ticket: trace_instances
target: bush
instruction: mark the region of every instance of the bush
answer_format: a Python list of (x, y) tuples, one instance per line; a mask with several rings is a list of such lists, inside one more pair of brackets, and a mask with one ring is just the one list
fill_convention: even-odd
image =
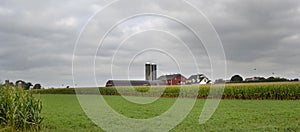
[(33, 89), (41, 89), (42, 85), (41, 87), (41, 84), (35, 84), (33, 87)]
[(238, 82), (242, 82), (243, 80), (243, 78), (239, 75), (235, 75), (231, 77), (233, 78), (230, 79), (230, 82), (237, 83)]
[(8, 86), (0, 86), (0, 122), (1, 128), (5, 128), (4, 131), (13, 131), (17, 130), (26, 131), (26, 130), (35, 131), (39, 130), (41, 125), (42, 119), (41, 114), (42, 106), (42, 102), (38, 99), (34, 98), (32, 94), (28, 93), (22, 89), (13, 87), (6, 85)]

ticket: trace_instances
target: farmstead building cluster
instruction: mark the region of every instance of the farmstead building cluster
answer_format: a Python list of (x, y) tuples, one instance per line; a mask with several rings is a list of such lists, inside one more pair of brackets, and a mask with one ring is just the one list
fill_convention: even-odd
[(145, 80), (108, 80), (106, 84), (106, 87), (115, 86), (154, 86), (173, 85), (182, 85), (201, 84), (208, 84), (212, 82), (203, 74), (198, 74), (192, 75), (188, 78), (179, 73), (174, 74), (162, 75), (161, 76), (157, 78), (157, 65), (154, 63), (147, 62), (145, 65)]

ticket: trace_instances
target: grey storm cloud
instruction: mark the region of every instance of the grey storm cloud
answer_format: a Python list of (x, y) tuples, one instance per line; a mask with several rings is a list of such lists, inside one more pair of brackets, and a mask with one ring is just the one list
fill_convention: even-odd
[[(267, 0), (259, 2), (255, 1), (244, 1), (230, 1), (223, 5), (223, 18), (216, 18), (220, 21), (221, 19), (225, 20), (224, 23), (216, 23), (212, 20), (220, 34), (229, 63), (229, 67), (236, 67), (237, 62), (241, 65), (250, 65), (254, 68), (249, 68), (249, 69), (237, 66), (238, 69), (241, 69), (240, 73), (251, 72), (247, 74), (253, 74), (251, 69), (255, 68), (260, 69), (260, 73), (254, 73), (257, 74), (261, 74), (266, 76), (273, 72), (274, 72), (280, 75), (278, 76), (295, 77), (299, 76), (299, 71), (296, 67), (300, 64), (296, 61), (299, 55), (299, 29), (300, 13), (299, 2), (294, 0), (282, 1), (274, 0), (276, 1), (269, 1)], [(229, 22), (225, 21), (229, 20)]]
[[(66, 85), (72, 85), (72, 60), (74, 47), (81, 30), (92, 15), (106, 6), (110, 1), (99, 0), (75, 1), (71, 0), (63, 1), (43, 1), (31, 0), (27, 1), (3, 0), (0, 4), (0, 77), (2, 81), (6, 79), (14, 80), (21, 79), (41, 83), (48, 87)], [(270, 76), (273, 72), (278, 76), (293, 78), (299, 77), (300, 72), (299, 68), (300, 30), (300, 1), (296, 0), (211, 0), (187, 0), (193, 5), (203, 12), (215, 28), (222, 42), (225, 51), (228, 70), (227, 76), (228, 78), (234, 74), (240, 74), (246, 77), (257, 75)], [(90, 45), (99, 44), (100, 37), (97, 31), (102, 28), (104, 24), (112, 22), (117, 16), (126, 12), (126, 10), (112, 9), (99, 22), (99, 24), (89, 30), (85, 46), (77, 48), (76, 64), (80, 66), (86, 63), (96, 55), (96, 76), (102, 86), (108, 78), (126, 78), (130, 60), (143, 49), (156, 47), (169, 52), (185, 66), (181, 67), (188, 70), (182, 71), (184, 75), (188, 76), (196, 72), (193, 61), (183, 45), (174, 38), (161, 32), (150, 31), (141, 33), (128, 39), (116, 54), (119, 42), (131, 34), (148, 29), (159, 29), (173, 33), (190, 44), (189, 48), (198, 62), (197, 67), (200, 72), (210, 76), (211, 72), (209, 61), (205, 48), (185, 27), (173, 21), (153, 16), (141, 17), (127, 21), (114, 29), (105, 40), (102, 49), (95, 53), (96, 49)], [(143, 66), (146, 61), (156, 61), (162, 73), (180, 72), (169, 57), (156, 51), (149, 52), (136, 57), (129, 68), (130, 78), (143, 79)], [(152, 9), (163, 10), (164, 2), (153, 1), (153, 3), (145, 5), (144, 9)], [(189, 16), (189, 12), (182, 10), (170, 11), (170, 13), (182, 16)], [(82, 79), (84, 79), (87, 69), (83, 68), (79, 70)], [(134, 7), (135, 3), (129, 3), (122, 5), (124, 9)], [(114, 64), (110, 64), (115, 53), (116, 53)], [(110, 68), (114, 68), (114, 75), (110, 74)], [(85, 80), (89, 84), (95, 80)], [(169, 3), (170, 7), (176, 4)], [(187, 21), (193, 23), (193, 19)], [(258, 70), (253, 71), (254, 67)]]

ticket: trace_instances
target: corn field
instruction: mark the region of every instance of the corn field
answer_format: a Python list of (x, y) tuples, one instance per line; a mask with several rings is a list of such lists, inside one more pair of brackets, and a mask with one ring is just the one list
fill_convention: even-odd
[(35, 98), (31, 93), (27, 93), (27, 92), (21, 89), (12, 87), (10, 86), (0, 86), (0, 123), (1, 127), (0, 131), (17, 131), (15, 130), (22, 131), (38, 131), (40, 128), (43, 118), (41, 117), (42, 103), (40, 100)]
[[(225, 99), (237, 99), (258, 100), (263, 100), (267, 99), (272, 100), (300, 100), (300, 83), (298, 82), (296, 83), (250, 83), (230, 84), (226, 84), (224, 90), (222, 98)], [(146, 96), (177, 97), (180, 95), (182, 97), (187, 97), (190, 95), (196, 95), (191, 93), (196, 88), (198, 92), (197, 98), (203, 99), (207, 98), (210, 90), (214, 90), (208, 85), (185, 85), (181, 86), (174, 86), (148, 87), (146, 86), (134, 87), (134, 89), (139, 92), (134, 93), (130, 91), (131, 87), (120, 87), (116, 88), (112, 87), (103, 87), (98, 89), (102, 95), (120, 95), (120, 90), (122, 93), (122, 95), (135, 96)], [(48, 94), (76, 94), (75, 90), (70, 88), (71, 89), (49, 89), (32, 91), (33, 93)], [(79, 93), (77, 89), (77, 94), (95, 94), (93, 90), (89, 90), (89, 88), (83, 88)], [(165, 88), (164, 92), (160, 94), (161, 88)], [(152, 93), (147, 93), (150, 89), (152, 89)], [(180, 93), (181, 88), (185, 91)]]

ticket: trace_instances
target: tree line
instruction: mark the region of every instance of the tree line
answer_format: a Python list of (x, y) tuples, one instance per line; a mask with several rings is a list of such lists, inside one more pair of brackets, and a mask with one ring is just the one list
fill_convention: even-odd
[(299, 81), (299, 79), (298, 78), (292, 79), (283, 78), (279, 77), (274, 77), (272, 76), (267, 78), (263, 77), (255, 77), (243, 79), (243, 77), (239, 75), (233, 75), (229, 81), (224, 81), (226, 80), (220, 79), (216, 80), (215, 83), (245, 83), (250, 82), (248, 83), (253, 82), (282, 82), (295, 81)]
[(26, 82), (22, 80), (19, 80), (14, 83), (9, 81), (10, 80), (6, 80), (4, 84), (2, 84), (2, 83), (1, 81), (1, 85), (8, 85), (14, 87), (23, 88), (21, 89), (28, 90), (32, 87), (32, 89), (41, 89), (42, 87), (42, 85), (38, 83), (33, 85), (31, 82)]

